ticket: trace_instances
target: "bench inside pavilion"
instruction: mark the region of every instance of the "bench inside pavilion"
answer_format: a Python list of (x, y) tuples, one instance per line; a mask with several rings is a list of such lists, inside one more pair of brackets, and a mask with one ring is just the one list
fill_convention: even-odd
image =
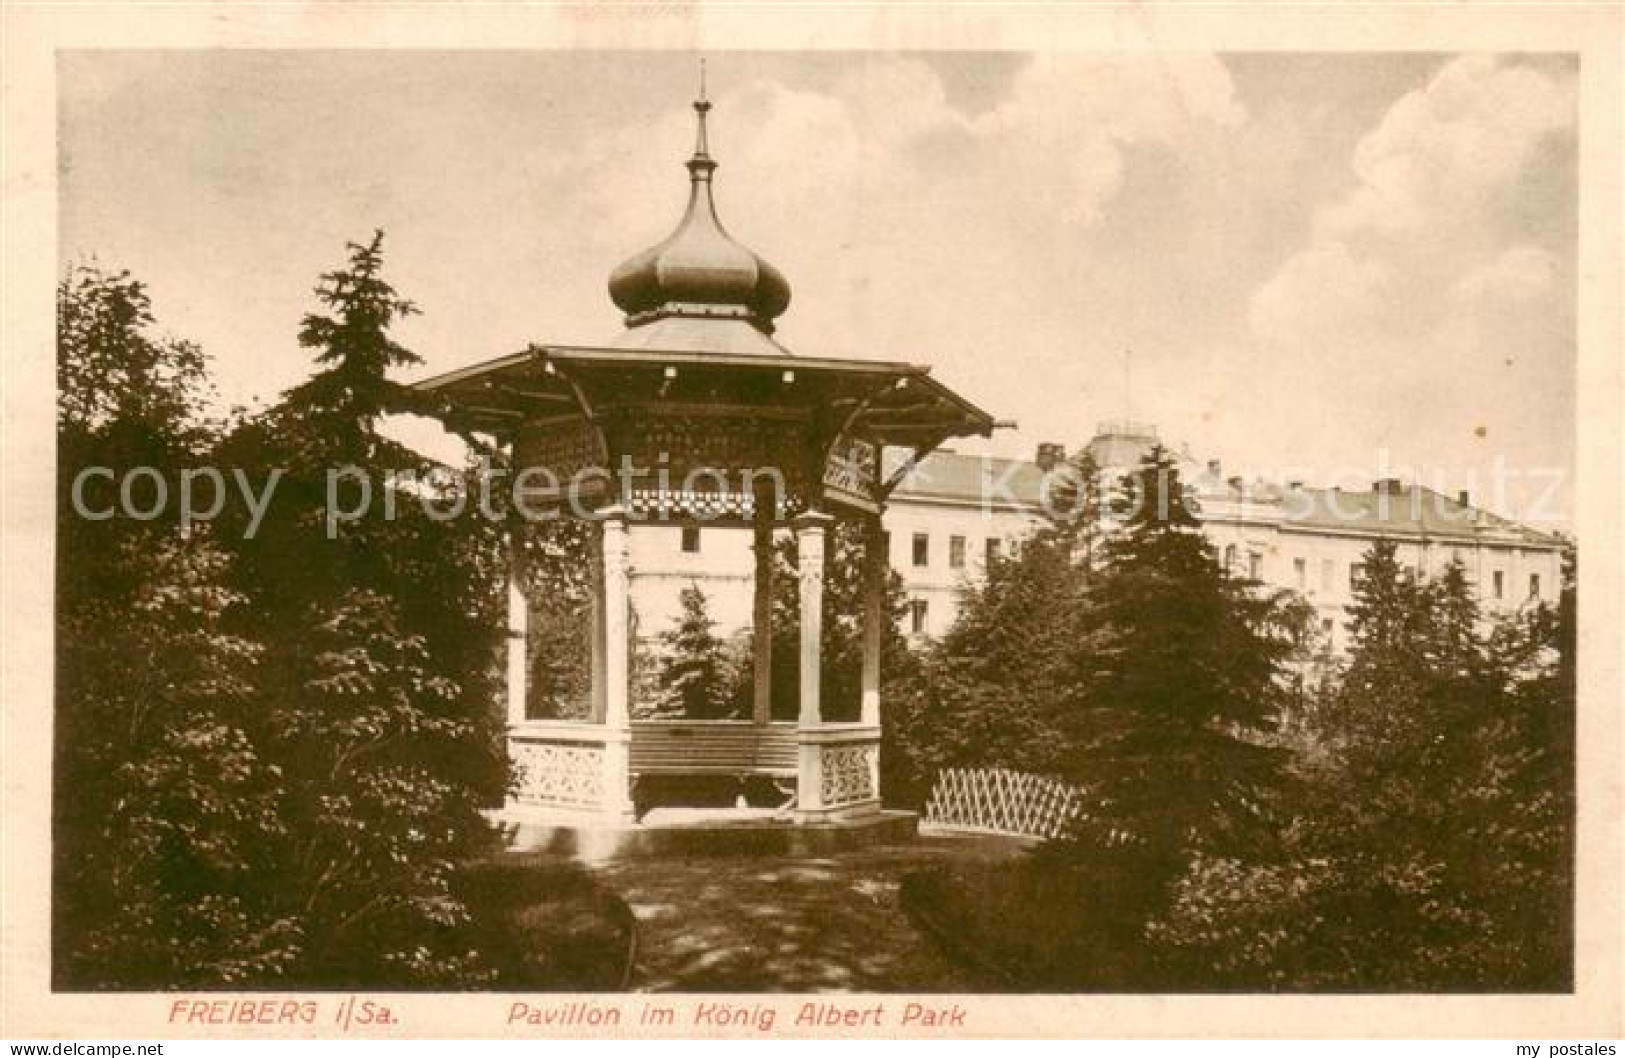
[[(603, 347), (541, 345), (418, 383), (450, 428), (491, 437), (510, 454), (512, 475), (537, 467), (561, 487), (554, 513), (586, 522), (591, 540), (591, 705), (585, 720), (535, 720), (526, 712), (530, 625), (523, 548), (511, 548), (507, 742), (519, 781), (506, 812), (554, 817), (572, 826), (632, 827), (636, 790), (652, 776), (686, 774), (769, 777), (791, 796), (779, 817), (797, 825), (853, 821), (880, 815), (881, 651), (887, 562), (880, 522), (887, 496), (913, 462), (951, 437), (990, 434), (995, 420), (911, 363), (795, 356), (773, 339), (774, 322), (790, 304), (790, 286), (777, 269), (730, 237), (718, 221), (702, 91), (685, 214), (670, 237), (619, 266), (609, 280), (609, 295), (625, 315), (625, 330)], [(753, 533), (754, 572), (748, 720), (635, 720), (629, 535), (641, 526), (699, 523)], [(858, 522), (864, 540), (861, 674), (857, 719), (834, 723), (824, 715), (821, 685), (823, 590), (828, 536), (836, 519)], [(774, 719), (771, 623), (774, 534), (787, 528), (794, 536), (799, 605), (797, 718)], [(882, 477), (882, 452), (901, 448), (899, 468)], [(664, 473), (624, 475), (625, 466)]]

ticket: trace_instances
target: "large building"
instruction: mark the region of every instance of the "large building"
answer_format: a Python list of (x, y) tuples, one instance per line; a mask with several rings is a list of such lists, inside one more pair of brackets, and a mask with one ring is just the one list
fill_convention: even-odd
[[(1422, 574), (1435, 575), (1459, 558), (1483, 603), (1504, 612), (1537, 601), (1557, 601), (1565, 542), (1475, 507), (1466, 493), (1450, 496), (1397, 479), (1374, 481), (1365, 489), (1319, 488), (1297, 481), (1274, 483), (1226, 475), (1218, 460), (1200, 464), (1184, 455), (1180, 475), (1191, 490), (1203, 529), (1232, 571), (1272, 586), (1295, 590), (1316, 607), (1325, 642), (1336, 651), (1362, 558), (1378, 538), (1396, 541), (1399, 560)], [(954, 623), (962, 587), (984, 573), (988, 554), (1013, 546), (1044, 514), (1047, 484), (1066, 457), (1059, 445), (1041, 445), (1032, 462), (939, 451), (926, 458), (895, 492), (887, 518), (892, 566), (901, 575), (910, 600), (910, 632), (938, 637)], [(1141, 424), (1103, 423), (1087, 447), (1097, 466), (1109, 474), (1133, 467), (1158, 441), (1155, 429)]]
[[(1296, 481), (1273, 483), (1227, 475), (1218, 461), (1201, 462), (1184, 456), (1180, 475), (1191, 489), (1204, 530), (1233, 572), (1298, 592), (1316, 608), (1324, 644), (1339, 651), (1352, 587), (1364, 554), (1381, 537), (1396, 541), (1400, 561), (1425, 574), (1434, 575), (1459, 558), (1486, 606), (1503, 611), (1559, 597), (1564, 541), (1477, 508), (1466, 494), (1450, 496), (1396, 479), (1372, 482), (1366, 489), (1323, 488)], [(906, 632), (936, 638), (952, 627), (964, 587), (983, 576), (990, 554), (1007, 554), (1039, 523), (1067, 454), (1059, 445), (1041, 445), (1032, 461), (937, 450), (912, 467), (893, 494), (885, 518), (891, 566), (901, 577), (909, 602)], [(642, 635), (654, 634), (674, 619), (677, 590), (692, 582), (704, 589), (722, 631), (735, 631), (749, 625), (752, 564), (749, 534), (697, 526), (634, 533), (635, 597)], [(1141, 424), (1105, 423), (1087, 447), (1095, 463), (1109, 473), (1133, 467), (1158, 440), (1155, 429)], [(887, 472), (897, 468), (902, 453), (889, 450)]]

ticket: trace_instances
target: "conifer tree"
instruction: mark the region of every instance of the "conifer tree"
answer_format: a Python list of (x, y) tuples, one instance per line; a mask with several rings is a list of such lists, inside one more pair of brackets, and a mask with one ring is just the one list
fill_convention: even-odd
[[(1348, 966), (1325, 968), (1348, 979), (1401, 988), (1473, 987), (1520, 988), (1561, 980), (1567, 955), (1551, 938), (1562, 936), (1564, 838), (1569, 800), (1562, 776), (1563, 750), (1533, 703), (1561, 708), (1519, 673), (1540, 672), (1541, 642), (1553, 644), (1552, 628), (1538, 612), (1494, 625), (1485, 621), (1461, 564), (1453, 562), (1433, 581), (1421, 581), (1392, 562), (1392, 545), (1379, 543), (1368, 555), (1351, 626), (1350, 674), (1328, 719), (1347, 752), (1320, 790), (1321, 805), (1309, 834), (1311, 852), (1338, 869), (1323, 881), (1347, 914), (1352, 931), (1323, 939), (1353, 955)], [(1406, 635), (1376, 635), (1389, 625), (1405, 629)]]
[[(504, 551), (497, 526), (478, 516), (431, 518), (422, 499), (447, 504), (467, 483), (379, 433), (383, 415), (410, 406), (408, 392), (387, 373), (418, 361), (392, 337), (391, 327), (417, 310), (382, 277), (382, 233), (351, 247), (347, 266), (324, 275), (315, 292), (320, 308), (303, 319), (299, 343), (315, 354), (316, 372), (266, 413), (242, 423), (223, 445), (226, 458), (261, 480), (276, 468), (286, 472), (256, 536), (232, 535), (234, 579), (251, 601), (244, 624), (267, 644), (264, 722), (258, 736), (291, 776), (286, 811), (300, 822), (282, 858), (282, 892), (303, 920), (322, 924), (290, 975), (315, 985), (368, 981), (455, 983), (464, 972), (478, 977), (447, 927), (458, 915), (448, 894), (447, 865), (482, 848), (490, 834), (478, 810), (500, 800), (506, 780), (496, 679), (502, 622)], [(342, 483), (332, 505), (328, 490), (333, 481)], [(411, 472), (412, 485), (390, 477)]]
[(1094, 790), (1108, 804), (1106, 829), (1127, 834), (1145, 855), (1147, 891), (1154, 894), (1178, 871), (1194, 848), (1223, 848), (1257, 842), (1266, 828), (1256, 811), (1261, 795), (1277, 787), (1279, 753), (1261, 744), (1281, 705), (1283, 665), (1294, 645), (1280, 614), (1283, 599), (1228, 576), (1202, 533), (1171, 456), (1157, 447), (1130, 476), (1119, 514), (1122, 526), (1102, 546), (1103, 569), (1092, 585), (1091, 602), (1081, 626), (1090, 643), (1075, 656), (1083, 701), (1067, 718), (1072, 778)]
[(690, 584), (679, 593), (681, 611), (674, 625), (660, 635), (663, 653), (660, 665), (659, 691), (676, 714), (687, 719), (729, 719), (738, 717), (730, 699), (728, 680), (729, 657), (726, 643), (714, 634), (715, 623), (709, 613), (707, 596), (696, 584)]
[(1551, 718), (1572, 714), (1572, 688), (1561, 675), (1567, 650), (1560, 617), (1541, 607), (1487, 623), (1459, 563), (1428, 582), (1398, 564), (1394, 543), (1380, 540), (1366, 553), (1351, 608), (1349, 665), (1327, 708), (1313, 714), (1334, 754), (1307, 774), (1298, 820), (1284, 832), (1280, 856), (1203, 860), (1180, 885), (1171, 914), (1152, 931), (1156, 939), (1186, 958), (1193, 977), (1240, 987), (1433, 991), (1455, 989), (1498, 991), (1563, 988), (1570, 979), (1572, 785), (1567, 724)]
[(1088, 601), (1084, 567), (1074, 545), (1073, 524), (1043, 525), (1023, 540), (1015, 554), (994, 561), (981, 582), (965, 586), (955, 623), (939, 642), (926, 648), (922, 692), (908, 700), (919, 704), (898, 734), (911, 748), (914, 768), (924, 777), (949, 767), (995, 766), (1048, 774), (1066, 768), (1067, 745), (1060, 735), (1067, 713), (1081, 706), (1072, 660), (1080, 648), (1081, 618)]

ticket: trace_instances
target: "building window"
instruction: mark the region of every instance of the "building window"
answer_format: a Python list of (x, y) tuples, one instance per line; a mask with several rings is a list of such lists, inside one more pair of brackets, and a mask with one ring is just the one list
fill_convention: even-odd
[(966, 538), (962, 536), (950, 536), (949, 568), (960, 569), (965, 566)]
[(1334, 624), (1332, 618), (1323, 618), (1321, 622), (1321, 633), (1327, 650), (1333, 649), (1334, 645)]
[(914, 567), (927, 567), (929, 562), (929, 535), (924, 533), (914, 533), (912, 540), (912, 563)]
[(1262, 556), (1257, 553), (1250, 553), (1248, 561), (1248, 574), (1249, 578), (1256, 581), (1261, 580), (1262, 562)]
[(916, 635), (925, 633), (928, 605), (926, 600), (916, 599), (909, 602), (911, 632)]
[(1001, 541), (997, 538), (988, 538), (985, 542), (985, 564), (990, 567), (996, 563), (1001, 557)]
[(1494, 570), (1492, 576), (1492, 592), (1495, 599), (1499, 600), (1504, 598), (1504, 572), (1500, 570)]
[(1227, 545), (1223, 553), (1223, 564), (1227, 573), (1235, 574), (1237, 564), (1237, 550), (1236, 545)]
[(1534, 599), (1539, 599), (1541, 595), (1541, 581), (1539, 573), (1532, 573), (1529, 577), (1529, 598)]
[(1349, 582), (1351, 590), (1357, 590), (1364, 575), (1364, 563), (1352, 563), (1350, 566)]
[(1307, 591), (1307, 560), (1303, 558), (1295, 558), (1293, 562), (1296, 587), (1300, 591)]
[(695, 525), (686, 525), (681, 527), (681, 550), (685, 553), (697, 553), (701, 551), (700, 534), (700, 527)]
[(1334, 577), (1334, 562), (1330, 559), (1323, 559), (1321, 563), (1320, 577), (1321, 583), (1321, 589), (1328, 592), (1332, 589)]

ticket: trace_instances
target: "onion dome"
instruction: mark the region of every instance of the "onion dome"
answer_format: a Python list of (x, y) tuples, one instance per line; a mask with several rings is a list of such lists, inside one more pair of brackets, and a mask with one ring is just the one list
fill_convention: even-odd
[(708, 154), (706, 120), (711, 104), (705, 99), (702, 79), (700, 98), (693, 104), (697, 115), (697, 137), (694, 155), (685, 163), (690, 175), (690, 195), (685, 214), (673, 234), (659, 244), (629, 259), (613, 272), (608, 283), (611, 298), (626, 314), (626, 326), (634, 327), (673, 316), (712, 319), (744, 319), (764, 334), (772, 334), (774, 320), (784, 312), (790, 301), (790, 286), (782, 274), (765, 260), (733, 239), (719, 222), (712, 196), (712, 175), (718, 165)]

